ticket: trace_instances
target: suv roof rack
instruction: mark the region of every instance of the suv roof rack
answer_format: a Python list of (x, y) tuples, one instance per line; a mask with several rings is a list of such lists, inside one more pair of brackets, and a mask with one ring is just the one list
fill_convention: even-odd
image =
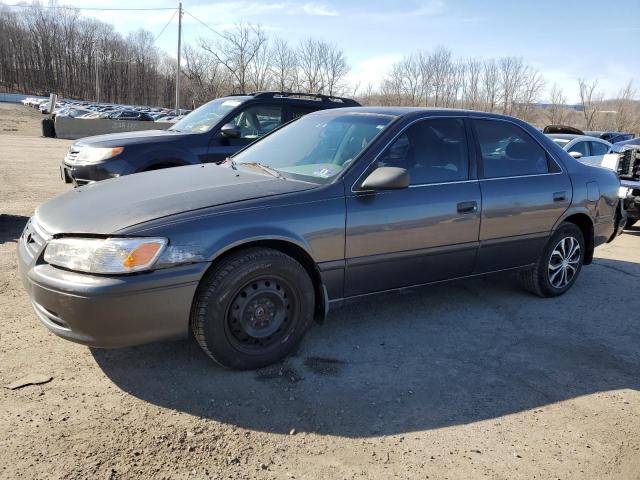
[(324, 103), (341, 103), (347, 106), (361, 106), (358, 102), (352, 99), (341, 97), (316, 93), (291, 92), (271, 91), (259, 91), (259, 92), (248, 93), (255, 98), (297, 98), (301, 100), (320, 101)]

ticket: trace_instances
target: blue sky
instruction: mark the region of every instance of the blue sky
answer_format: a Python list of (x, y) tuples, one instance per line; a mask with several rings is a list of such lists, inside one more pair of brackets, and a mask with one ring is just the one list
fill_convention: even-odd
[[(598, 79), (601, 90), (611, 96), (632, 78), (640, 91), (640, 0), (618, 0), (614, 2), (566, 0), (510, 0), (371, 0), (367, 1), (341, 0), (294, 1), (290, 0), (231, 0), (225, 1), (187, 0), (182, 3), (185, 9), (216, 29), (227, 29), (240, 20), (261, 24), (271, 36), (279, 36), (294, 43), (309, 36), (336, 43), (345, 51), (352, 69), (350, 80), (366, 85), (370, 81), (375, 85), (393, 63), (405, 55), (420, 49), (429, 50), (439, 46), (449, 48), (457, 58), (486, 58), (510, 55), (520, 56), (543, 73), (551, 86), (555, 81), (563, 88), (569, 101), (577, 100), (577, 78)], [(112, 24), (123, 33), (143, 27), (158, 35), (173, 12), (86, 12)], [(178, 1), (108, 0), (76, 0), (72, 5), (92, 7), (175, 7)], [(213, 34), (186, 15), (183, 24), (185, 42), (193, 42)], [(174, 55), (177, 29), (175, 20), (158, 40), (157, 45)]]

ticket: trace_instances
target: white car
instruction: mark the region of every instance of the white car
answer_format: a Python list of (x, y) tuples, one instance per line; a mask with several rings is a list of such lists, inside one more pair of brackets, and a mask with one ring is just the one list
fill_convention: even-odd
[(586, 164), (598, 166), (602, 166), (604, 157), (611, 152), (612, 144), (604, 140), (586, 135), (564, 134), (547, 134), (553, 141), (566, 151), (573, 157)]

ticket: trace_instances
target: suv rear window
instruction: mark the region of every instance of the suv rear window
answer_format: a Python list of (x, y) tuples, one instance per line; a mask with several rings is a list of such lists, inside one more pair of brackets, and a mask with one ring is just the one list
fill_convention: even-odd
[(482, 163), (484, 178), (495, 178), (541, 174), (549, 173), (549, 166), (546, 153), (542, 147), (532, 139), (530, 135), (518, 126), (508, 122), (493, 120), (473, 120), (475, 127), (482, 158)]

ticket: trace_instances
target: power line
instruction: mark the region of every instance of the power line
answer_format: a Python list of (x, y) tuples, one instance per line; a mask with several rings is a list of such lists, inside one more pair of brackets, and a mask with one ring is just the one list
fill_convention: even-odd
[(74, 10), (97, 11), (163, 11), (172, 10), (177, 11), (177, 8), (173, 7), (155, 8), (112, 8), (88, 7), (66, 6), (47, 6), (32, 4), (4, 4), (0, 3), (0, 7), (23, 8), (38, 8), (42, 9), (65, 10)]
[(184, 10), (183, 11), (195, 20), (208, 29), (218, 36), (223, 39), (227, 39), (225, 37), (203, 21), (196, 17), (188, 11)]
[(173, 20), (178, 12), (177, 10), (175, 11), (174, 11), (171, 17), (167, 23), (162, 29), (160, 32), (155, 38), (153, 42), (154, 44), (160, 37), (165, 31), (166, 29)]

